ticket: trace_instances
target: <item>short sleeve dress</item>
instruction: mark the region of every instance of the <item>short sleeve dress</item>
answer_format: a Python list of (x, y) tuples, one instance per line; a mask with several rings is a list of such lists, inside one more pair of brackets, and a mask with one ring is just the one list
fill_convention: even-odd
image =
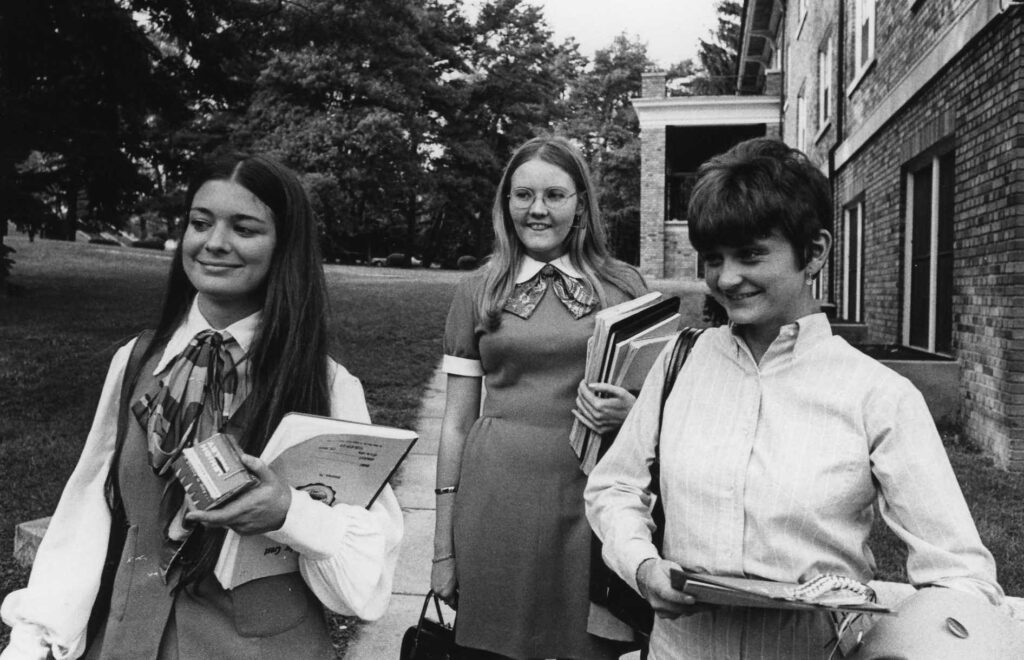
[[(589, 608), (589, 574), (591, 531), (584, 515), (583, 494), (586, 478), (568, 441), (577, 389), (584, 374), (587, 341), (594, 328), (594, 313), (575, 320), (549, 286), (529, 320), (504, 311), (497, 331), (482, 331), (474, 300), (484, 281), (484, 271), (479, 271), (459, 285), (448, 317), (444, 343), (445, 355), (480, 363), (486, 392), (482, 411), (466, 439), (454, 512), (454, 539), (459, 591), (457, 643), (515, 658), (617, 658), (613, 645), (586, 632)], [(609, 284), (603, 284), (610, 306), (632, 297)]]

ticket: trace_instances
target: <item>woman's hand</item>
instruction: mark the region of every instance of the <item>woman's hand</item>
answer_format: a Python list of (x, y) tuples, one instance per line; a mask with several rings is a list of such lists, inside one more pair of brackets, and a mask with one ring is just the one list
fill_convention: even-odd
[(241, 535), (256, 535), (279, 529), (284, 524), (291, 502), (291, 490), (263, 460), (242, 453), (242, 462), (260, 480), (257, 485), (224, 505), (207, 511), (194, 510), (187, 513), (185, 519), (190, 522), (200, 523), (208, 527), (227, 527)]
[(601, 383), (591, 383), (581, 382), (578, 388), (578, 395), (576, 401), (576, 410), (572, 411), (575, 417), (592, 430), (600, 434), (604, 434), (619, 429), (637, 399), (626, 390), (617, 386)]
[(694, 597), (674, 588), (671, 582), (671, 569), (683, 570), (674, 562), (659, 558), (652, 558), (644, 561), (637, 570), (637, 583), (641, 596), (645, 598), (659, 618), (675, 619), (682, 615), (691, 615), (714, 607), (706, 604), (698, 605)]
[(443, 602), (454, 608), (456, 604), (457, 587), (455, 558), (452, 557), (433, 563), (431, 573), (431, 588)]

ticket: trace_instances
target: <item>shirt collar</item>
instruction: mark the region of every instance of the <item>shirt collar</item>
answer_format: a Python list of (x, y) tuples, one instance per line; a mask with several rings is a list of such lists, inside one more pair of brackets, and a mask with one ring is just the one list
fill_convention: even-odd
[[(792, 352), (795, 357), (833, 336), (831, 325), (825, 313), (817, 312), (802, 317), (791, 323), (784, 325), (780, 328), (779, 334), (765, 353), (765, 357)], [(738, 350), (740, 350), (743, 340), (734, 324), (730, 323), (729, 326)]]
[(516, 285), (527, 281), (534, 277), (548, 262), (565, 275), (574, 278), (583, 278), (583, 276), (572, 264), (567, 254), (564, 254), (549, 262), (538, 261), (525, 254), (521, 260), (519, 272), (516, 279)]
[[(158, 375), (187, 347), (190, 340), (198, 333), (210, 329), (214, 329), (199, 310), (196, 296), (193, 301), (185, 321), (175, 331), (168, 342), (153, 374)], [(249, 349), (262, 318), (262, 312), (258, 311), (220, 330), (231, 335), (246, 354)]]

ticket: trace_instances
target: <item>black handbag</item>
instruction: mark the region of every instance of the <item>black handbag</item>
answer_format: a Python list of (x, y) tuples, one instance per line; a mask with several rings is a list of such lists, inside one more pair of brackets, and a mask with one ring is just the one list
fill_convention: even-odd
[[(601, 557), (601, 543), (594, 534), (592, 540), (590, 598), (594, 603), (604, 606), (611, 614), (631, 627), (641, 639), (649, 638), (653, 625), (654, 613), (649, 603), (605, 565)], [(668, 364), (662, 390), (658, 424), (659, 435), (666, 402), (682, 366), (703, 329), (683, 328), (674, 344)], [(649, 490), (657, 498), (652, 511), (652, 518), (655, 525), (652, 535), (652, 543), (661, 550), (664, 538), (665, 514), (660, 496), (660, 468), (659, 453), (656, 446), (655, 458), (650, 467), (651, 480)]]
[[(443, 617), (438, 596), (431, 590), (426, 595), (417, 625), (409, 627), (403, 636), (400, 653), (400, 660), (456, 660), (458, 647), (455, 642), (454, 624), (446, 624)], [(437, 614), (438, 621), (434, 621), (426, 617), (427, 609), (432, 600)]]

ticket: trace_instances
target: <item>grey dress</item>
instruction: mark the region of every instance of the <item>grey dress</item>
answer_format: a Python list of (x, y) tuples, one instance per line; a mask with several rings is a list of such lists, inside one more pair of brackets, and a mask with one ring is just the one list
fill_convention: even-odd
[[(481, 361), (486, 393), (482, 412), (466, 438), (454, 515), (454, 536), (459, 596), (457, 643), (515, 658), (617, 658), (613, 645), (587, 633), (591, 530), (585, 518), (582, 495), (586, 479), (568, 442), (577, 389), (584, 373), (587, 340), (594, 329), (594, 312), (576, 321), (549, 287), (529, 320), (505, 312), (496, 332), (482, 332), (474, 303), (475, 295), (484, 280), (480, 272), (459, 286), (446, 323), (445, 355)], [(605, 283), (609, 304), (621, 303), (630, 297)]]

